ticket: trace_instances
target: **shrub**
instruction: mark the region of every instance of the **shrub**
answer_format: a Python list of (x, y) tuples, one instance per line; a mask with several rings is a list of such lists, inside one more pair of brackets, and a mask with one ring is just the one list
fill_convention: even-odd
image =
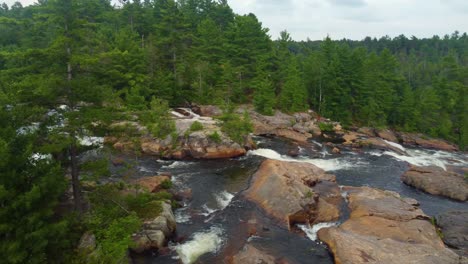
[(319, 122), (319, 127), (322, 132), (332, 132), (334, 131), (333, 124), (329, 123), (327, 123), (321, 122), (320, 124)]
[(161, 184), (160, 186), (164, 189), (168, 189), (172, 188), (173, 184), (170, 180), (164, 180)]
[(204, 126), (203, 128), (203, 124), (198, 121), (196, 121), (192, 123), (190, 127), (190, 131), (192, 132), (199, 131), (203, 130)]
[(244, 140), (245, 136), (252, 132), (253, 132), (253, 126), (251, 122), (250, 118), (247, 112), (244, 112), (242, 117), (235, 113), (234, 114), (233, 108), (229, 108), (227, 112), (223, 114), (219, 119), (223, 121), (222, 126), (222, 131), (228, 135), (232, 140), (240, 144), (242, 144)]
[(209, 138), (209, 139), (218, 144), (221, 143), (222, 140), (221, 137), (217, 131), (214, 132), (208, 136)]

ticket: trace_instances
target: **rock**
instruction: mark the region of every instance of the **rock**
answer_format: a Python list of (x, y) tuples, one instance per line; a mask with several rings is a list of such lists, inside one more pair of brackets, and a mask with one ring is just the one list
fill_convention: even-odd
[(142, 230), (136, 234), (132, 236), (133, 241), (135, 242), (133, 247), (131, 248), (134, 252), (139, 253), (152, 249), (157, 249), (161, 248), (165, 246), (169, 237), (176, 231), (176, 225), (175, 218), (172, 211), (170, 204), (162, 202), (162, 211), (160, 215), (153, 219), (144, 221)]
[(170, 181), (170, 177), (166, 176), (154, 176), (150, 177), (147, 177), (139, 179), (134, 183), (138, 185), (142, 188), (145, 189), (150, 192), (156, 192), (160, 190), (162, 188), (161, 185), (164, 181)]
[(398, 143), (398, 139), (397, 138), (393, 132), (387, 129), (383, 129), (381, 130), (377, 130), (376, 132), (377, 136), (385, 140), (393, 142)]
[(126, 141), (117, 141), (113, 146), (113, 148), (121, 152), (129, 152), (133, 151), (136, 147), (135, 143), (134, 142)]
[(312, 118), (310, 114), (308, 113), (302, 112), (298, 112), (300, 113), (296, 113), (293, 115), (297, 123), (304, 123), (310, 121)]
[(289, 162), (273, 160), (266, 160), (261, 165), (257, 172), (253, 176), (250, 187), (244, 192), (244, 196), (249, 200), (254, 202), (268, 214), (288, 228), (295, 223), (314, 223), (320, 214), (318, 210), (324, 208), (335, 215), (330, 216), (322, 215), (323, 218), (336, 220), (340, 216), (334, 214), (339, 211), (330, 210), (329, 206), (325, 204), (324, 199), (320, 199), (319, 192), (311, 188), (325, 181), (330, 183), (336, 185), (334, 175), (327, 174), (319, 168), (311, 164), (295, 162)]
[(339, 123), (335, 123), (337, 124), (334, 124), (333, 129), (335, 132), (339, 132), (342, 131), (342, 127)]
[(232, 264), (275, 264), (275, 258), (272, 256), (264, 252), (249, 244), (248, 244), (244, 246), (244, 247), (240, 252), (233, 257), (233, 259)]
[(142, 151), (144, 154), (157, 156), (161, 155), (161, 154), (164, 149), (158, 141), (152, 141), (148, 140), (141, 143), (141, 147)]
[(174, 194), (174, 199), (178, 201), (189, 200), (193, 199), (192, 198), (192, 189), (188, 188), (180, 191)]
[(119, 138), (111, 136), (108, 136), (104, 137), (104, 144), (107, 145), (115, 145), (113, 144), (117, 143), (118, 139)]
[(166, 239), (163, 232), (159, 230), (146, 230), (148, 231), (143, 231), (132, 236), (134, 243), (133, 247), (130, 249), (133, 251), (140, 254), (144, 252), (145, 251), (152, 249), (156, 249), (164, 247), (164, 246)]
[(367, 127), (362, 127), (357, 130), (358, 133), (363, 134), (369, 137), (374, 137), (376, 136), (375, 131), (373, 128)]
[(411, 166), (408, 171), (401, 176), (401, 180), (406, 184), (434, 195), (444, 196), (455, 200), (464, 201), (468, 201), (468, 183), (461, 174), (445, 171), (441, 168), (437, 167), (423, 167)]
[(199, 105), (201, 106), (193, 107), (192, 110), (193, 111), (201, 116), (210, 117), (221, 116), (223, 113), (221, 109), (217, 106), (211, 105)]
[(421, 210), (413, 205), (414, 201), (401, 198), (396, 192), (384, 191), (366, 187), (344, 187), (343, 190), (348, 193), (349, 207), (351, 211), (350, 218), (338, 227), (325, 228), (318, 231), (318, 237), (328, 245), (334, 256), (335, 263), (430, 263), (460, 263), (460, 258), (453, 252), (445, 247), (428, 218)]
[(444, 213), (437, 216), (436, 219), (437, 224), (441, 229), (443, 236), (443, 240), (447, 245), (455, 250), (455, 252), (464, 257), (468, 257), (468, 211), (451, 211)]
[(289, 129), (278, 129), (275, 134), (278, 136), (293, 140), (293, 141), (300, 142), (307, 142), (308, 139), (312, 137), (312, 135), (308, 133), (303, 134)]
[(332, 153), (337, 154), (341, 153), (340, 149), (336, 147), (335, 146), (332, 150)]
[(78, 251), (83, 254), (87, 255), (93, 252), (96, 248), (96, 239), (95, 235), (89, 232), (85, 232), (80, 239), (78, 246)]
[(120, 166), (125, 164), (125, 162), (124, 158), (120, 157), (116, 157), (112, 159), (111, 162), (114, 166)]
[(369, 138), (367, 139), (359, 140), (357, 141), (359, 145), (364, 146), (366, 146), (375, 149), (385, 150), (389, 150), (397, 153), (402, 155), (406, 155), (405, 151), (390, 144), (384, 141), (383, 139), (379, 138)]
[(288, 155), (292, 157), (296, 157), (299, 156), (300, 152), (299, 154), (300, 151), (298, 146), (297, 145), (292, 148), (288, 150)]
[(435, 139), (429, 138), (421, 134), (405, 133), (398, 133), (398, 135), (404, 145), (417, 146), (419, 146), (425, 148), (441, 150), (446, 151), (458, 151), (458, 147), (455, 145), (446, 141), (439, 139)]

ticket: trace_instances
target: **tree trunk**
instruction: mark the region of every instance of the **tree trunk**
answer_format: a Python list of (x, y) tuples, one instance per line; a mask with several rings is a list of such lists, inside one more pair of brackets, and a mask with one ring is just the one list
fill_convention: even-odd
[[(74, 208), (77, 213), (81, 215), (83, 211), (82, 196), (80, 183), (79, 176), (79, 171), (77, 154), (77, 150), (75, 140), (72, 141), (74, 142), (70, 145), (69, 150), (70, 159), (71, 165), (71, 170), (72, 184), (73, 194)], [(73, 138), (75, 136), (74, 132), (73, 134)]]

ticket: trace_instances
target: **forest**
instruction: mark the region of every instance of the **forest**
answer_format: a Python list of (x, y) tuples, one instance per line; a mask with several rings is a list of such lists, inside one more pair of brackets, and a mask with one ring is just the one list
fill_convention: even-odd
[[(121, 1), (119, 5), (113, 5), (110, 0), (39, 0), (36, 4), (24, 7), (18, 2), (11, 6), (0, 5), (0, 172), (0, 251), (6, 253), (6, 263), (61, 263), (74, 257), (74, 247), (82, 227), (73, 215), (57, 216), (55, 210), (60, 198), (68, 187), (64, 175), (66, 168), (70, 168), (74, 197), (80, 197), (77, 155), (83, 149), (78, 139), (91, 135), (103, 135), (108, 124), (114, 120), (124, 119), (128, 113), (162, 113), (148, 117), (148, 122), (160, 121), (153, 134), (164, 136), (171, 132), (161, 119), (169, 107), (210, 104), (223, 106), (253, 104), (258, 112), (271, 116), (277, 108), (288, 113), (312, 109), (322, 117), (341, 122), (344, 127), (364, 126), (420, 133), (454, 142), (463, 150), (468, 146), (468, 34), (457, 32), (425, 39), (404, 36), (372, 38), (361, 40), (332, 40), (332, 36), (324, 36), (323, 40), (294, 41), (286, 30), (275, 40), (254, 14), (236, 15), (225, 0), (147, 0)], [(124, 216), (119, 223), (101, 223), (101, 215), (95, 215), (90, 224), (111, 226), (101, 237), (110, 240), (122, 235), (123, 226), (139, 227), (134, 216)], [(109, 244), (105, 255), (108, 261), (121, 253), (127, 244), (122, 240), (120, 244)], [(36, 153), (43, 153), (54, 158), (30, 160)], [(85, 209), (75, 204), (76, 215)], [(107, 263), (104, 256), (100, 263)]]

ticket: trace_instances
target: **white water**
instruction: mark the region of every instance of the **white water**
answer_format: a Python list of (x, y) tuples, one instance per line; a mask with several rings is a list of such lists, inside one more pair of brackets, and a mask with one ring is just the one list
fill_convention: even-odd
[(223, 191), (215, 195), (215, 197), (217, 202), (220, 207), (220, 210), (222, 210), (226, 208), (230, 203), (234, 197), (234, 195), (226, 191)]
[(189, 264), (193, 263), (202, 255), (211, 252), (217, 252), (220, 248), (223, 242), (223, 230), (218, 227), (212, 227), (208, 230), (203, 232), (198, 232), (194, 234), (193, 239), (183, 244), (176, 246), (176, 251), (179, 256), (181, 261), (185, 264)]
[(223, 210), (229, 205), (234, 197), (234, 195), (226, 191), (222, 191), (216, 194), (215, 195), (215, 199), (217, 203), (218, 207), (217, 209), (210, 208), (207, 204), (202, 205), (203, 212), (200, 214), (206, 217), (209, 216), (218, 211)]
[(84, 137), (78, 138), (80, 145), (85, 146), (103, 146), (104, 140), (104, 138), (102, 137), (82, 136)]
[(186, 206), (182, 208), (175, 211), (175, 217), (176, 223), (190, 223), (191, 219), (191, 217), (187, 210), (189, 207)]
[(188, 166), (189, 166), (194, 163), (190, 162), (178, 161), (176, 161), (174, 162), (169, 165), (162, 166), (161, 169), (169, 169), (182, 168)]
[(468, 165), (466, 158), (462, 158), (453, 153), (442, 151), (435, 151), (421, 150), (407, 149), (406, 151), (409, 156), (401, 155), (394, 152), (388, 151), (382, 153), (391, 156), (402, 161), (405, 161), (413, 165), (420, 166), (435, 166), (443, 168), (445, 171), (447, 165), (466, 166)]
[(406, 152), (406, 149), (401, 145), (397, 143), (385, 140), (384, 140), (387, 144), (391, 146), (399, 149), (404, 152)]
[(362, 166), (368, 163), (352, 161), (345, 160), (341, 158), (329, 159), (321, 159), (299, 158), (293, 158), (286, 156), (284, 156), (273, 150), (269, 149), (258, 149), (256, 150), (249, 151), (249, 155), (255, 155), (265, 157), (269, 159), (292, 162), (300, 162), (309, 163), (314, 165), (326, 171), (331, 171), (349, 168)]
[(319, 223), (315, 225), (312, 226), (308, 225), (298, 225), (299, 228), (304, 231), (307, 236), (310, 240), (315, 241), (317, 240), (317, 233), (320, 229), (325, 228), (336, 226), (339, 224), (335, 222), (326, 222), (324, 223)]

